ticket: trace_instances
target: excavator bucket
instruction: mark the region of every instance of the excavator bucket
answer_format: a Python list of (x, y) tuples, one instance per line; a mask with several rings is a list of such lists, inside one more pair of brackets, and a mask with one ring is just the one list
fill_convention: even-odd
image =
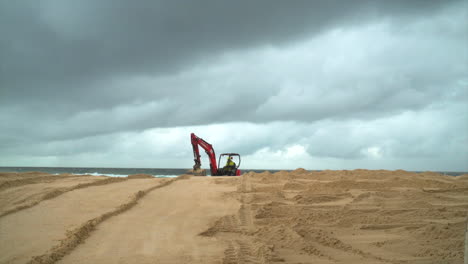
[(206, 170), (204, 169), (198, 168), (200, 169), (191, 169), (187, 171), (187, 175), (188, 174), (196, 176), (206, 176)]

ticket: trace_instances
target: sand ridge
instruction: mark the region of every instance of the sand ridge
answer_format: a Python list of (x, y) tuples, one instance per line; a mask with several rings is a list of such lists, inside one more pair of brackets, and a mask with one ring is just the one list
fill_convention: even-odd
[[(2, 217), (37, 205), (46, 200), (52, 199), (68, 192), (79, 189), (115, 183), (127, 180), (126, 178), (104, 178), (104, 179), (93, 176), (86, 177), (86, 176), (79, 177), (71, 176), (59, 177), (55, 178), (53, 184), (47, 184), (46, 191), (43, 191), (43, 187), (44, 183), (41, 177), (40, 180), (21, 182), (21, 186), (33, 184), (33, 188), (29, 188), (31, 193), (34, 191), (30, 189), (38, 189), (40, 190), (36, 193), (18, 201), (13, 201), (14, 206), (0, 211), (0, 217)], [(11, 197), (12, 191), (11, 189), (6, 192), (0, 193), (0, 197), (5, 196)], [(9, 186), (13, 189), (13, 192), (24, 192), (26, 188), (16, 188)], [(74, 178), (66, 184), (70, 177)], [(42, 182), (42, 186), (36, 186), (40, 184)], [(56, 181), (60, 181), (58, 185)], [(50, 177), (46, 179), (49, 181)], [(15, 190), (20, 189), (22, 190)]]
[[(45, 173), (38, 172), (16, 173), (6, 173), (2, 172), (0, 175), (0, 192), (6, 189), (25, 185), (41, 183), (50, 183), (59, 180), (73, 179), (82, 178), (89, 176), (90, 175), (77, 175), (67, 174), (53, 175)], [(98, 179), (96, 176), (96, 180)]]

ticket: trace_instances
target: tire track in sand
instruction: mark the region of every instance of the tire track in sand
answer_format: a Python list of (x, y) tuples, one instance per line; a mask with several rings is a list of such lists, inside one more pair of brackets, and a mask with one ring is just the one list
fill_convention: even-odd
[(100, 224), (112, 217), (120, 214), (133, 208), (138, 202), (141, 199), (151, 191), (167, 186), (180, 179), (186, 179), (190, 176), (183, 175), (149, 188), (145, 190), (141, 190), (134, 194), (132, 198), (126, 203), (121, 205), (114, 210), (103, 214), (86, 222), (74, 230), (68, 231), (65, 239), (61, 240), (60, 244), (54, 247), (42, 255), (33, 257), (27, 264), (50, 264), (55, 263), (74, 250), (77, 246), (85, 241), (97, 227)]
[[(80, 189), (97, 186), (105, 185), (109, 184), (116, 183), (128, 180), (127, 178), (106, 178), (106, 179), (94, 181), (95, 182), (84, 183), (78, 184), (74, 186), (66, 188), (59, 188), (45, 194), (40, 198), (28, 204), (18, 206), (2, 213), (0, 213), (0, 218), (17, 212), (26, 209), (33, 207), (37, 205), (46, 200), (52, 199), (57, 197), (65, 193), (75, 190)], [(69, 177), (68, 175), (64, 177)]]
[(227, 249), (225, 250), (224, 255), (223, 264), (260, 264), (269, 263), (267, 257), (269, 249), (263, 244), (258, 242), (254, 242), (244, 238), (239, 239), (234, 241), (230, 241)]
[(219, 239), (227, 241), (228, 246), (224, 251), (223, 264), (246, 264), (251, 263), (253, 264), (268, 263), (268, 261), (271, 249), (261, 242), (255, 241), (252, 235), (255, 230), (251, 205), (251, 199), (252, 185), (250, 179), (249, 174), (244, 174), (238, 188), (240, 196), (241, 205), (238, 211), (237, 215), (230, 215), (220, 218), (212, 227), (199, 235), (212, 237), (222, 233), (227, 233), (227, 235), (220, 235)]
[(252, 186), (249, 174), (244, 174), (242, 179), (241, 188), (241, 207), (239, 211), (239, 216), (241, 224), (241, 228), (244, 232), (249, 233), (254, 231), (254, 225), (253, 221), (251, 203), (250, 204), (251, 198)]
[(223, 260), (223, 264), (232, 264), (230, 263), (246, 264), (250, 263), (254, 264), (267, 263), (269, 249), (263, 243), (255, 242), (253, 237), (251, 235), (255, 230), (255, 223), (254, 225), (251, 203), (252, 182), (251, 184), (250, 174), (244, 174), (242, 179), (241, 186), (241, 206), (239, 210), (240, 228), (242, 234), (240, 238), (234, 241), (230, 241), (228, 249), (225, 252), (225, 257)]
[(29, 178), (22, 179), (18, 179), (5, 181), (2, 183), (0, 183), (0, 191), (11, 188), (16, 187), (32, 184), (43, 183), (63, 179), (76, 178), (81, 177), (84, 175), (69, 176), (51, 175), (47, 175), (48, 176), (27, 177)]

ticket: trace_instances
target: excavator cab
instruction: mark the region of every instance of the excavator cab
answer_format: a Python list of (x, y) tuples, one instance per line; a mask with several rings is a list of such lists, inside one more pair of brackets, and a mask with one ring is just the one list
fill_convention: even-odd
[[(224, 167), (219, 169), (218, 174), (220, 176), (224, 175), (227, 176), (240, 176), (240, 170), (238, 169), (240, 165), (241, 161), (240, 155), (236, 153), (221, 153), (219, 157), (218, 163), (221, 167), (222, 162), (226, 162)], [(230, 158), (231, 160), (232, 158), (232, 163), (228, 162)]]

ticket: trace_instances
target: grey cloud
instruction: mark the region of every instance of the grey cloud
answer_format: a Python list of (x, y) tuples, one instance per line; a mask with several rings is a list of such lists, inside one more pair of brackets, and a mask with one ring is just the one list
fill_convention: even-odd
[[(343, 163), (355, 168), (365, 164), (382, 168), (429, 168), (441, 170), (466, 170), (465, 162), (468, 153), (464, 147), (468, 141), (466, 134), (460, 132), (466, 129), (463, 114), (466, 108), (464, 104), (455, 104), (444, 109), (433, 108), (426, 112), (407, 112), (393, 116), (376, 120), (356, 120), (338, 121), (326, 120), (313, 123), (277, 122), (266, 124), (238, 123), (192, 127), (151, 129), (143, 132), (116, 133), (73, 140), (55, 141), (29, 144), (8, 150), (3, 150), (0, 157), (22, 155), (32, 160), (42, 157), (52, 157), (66, 162), (72, 166), (79, 166), (79, 161), (91, 160), (86, 164), (109, 164), (115, 161), (119, 164), (147, 164), (144, 166), (164, 166), (164, 162), (170, 160), (179, 166), (189, 167), (192, 156), (188, 133), (194, 132), (214, 145), (217, 154), (224, 152), (239, 152), (244, 158), (244, 168), (256, 168), (252, 160), (265, 158), (257, 155), (258, 150), (269, 149), (264, 155), (273, 156), (279, 151), (284, 151), (293, 146), (301, 146), (308, 152), (307, 163), (311, 165), (321, 160), (332, 159), (335, 163), (319, 164), (321, 168), (336, 167)], [(282, 162), (288, 166), (298, 166), (296, 158), (289, 160), (282, 155)], [(207, 166), (207, 158), (203, 155), (203, 164)]]
[(255, 47), (259, 45), (279, 45), (313, 34), (333, 25), (362, 22), (370, 18), (386, 16), (414, 15), (419, 16), (428, 15), (442, 5), (449, 5), (448, 1), (356, 1), (345, 5), (343, 1), (296, 1), (292, 2), (276, 1), (209, 1), (184, 3), (169, 1), (140, 1), (136, 3), (125, 1), (49, 1), (2, 2), (0, 9), (2, 20), (0, 31), (2, 38), (0, 54), (2, 58), (0, 77), (2, 81), (2, 98), (29, 100), (33, 97), (46, 100), (51, 96), (62, 99), (94, 91), (87, 89), (90, 82), (115, 76), (137, 74), (162, 75), (185, 67), (195, 60), (201, 60), (224, 51)]

